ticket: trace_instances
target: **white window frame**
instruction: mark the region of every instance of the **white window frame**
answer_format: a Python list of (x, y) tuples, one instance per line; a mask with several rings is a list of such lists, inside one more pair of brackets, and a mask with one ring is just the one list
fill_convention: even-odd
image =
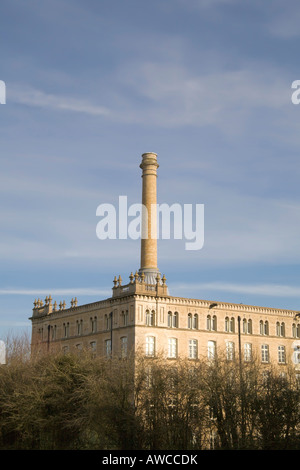
[(153, 336), (149, 336), (146, 336), (145, 347), (145, 353), (147, 357), (153, 357), (155, 356), (156, 338)]
[(177, 358), (178, 344), (177, 338), (171, 337), (173, 338), (168, 338), (168, 358)]
[(188, 346), (188, 355), (189, 359), (197, 359), (198, 357), (198, 341), (195, 339), (189, 339)]

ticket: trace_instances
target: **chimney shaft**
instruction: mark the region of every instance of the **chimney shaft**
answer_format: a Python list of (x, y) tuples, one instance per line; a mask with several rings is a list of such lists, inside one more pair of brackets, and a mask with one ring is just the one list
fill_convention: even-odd
[(145, 282), (151, 284), (156, 284), (156, 277), (159, 272), (157, 265), (157, 182), (157, 169), (159, 166), (157, 162), (157, 154), (151, 152), (142, 154), (142, 162), (139, 167), (143, 170), (142, 175), (143, 180), (142, 187), (142, 204), (147, 210), (147, 217), (143, 219), (142, 224), (141, 257), (140, 274), (143, 272), (145, 276)]

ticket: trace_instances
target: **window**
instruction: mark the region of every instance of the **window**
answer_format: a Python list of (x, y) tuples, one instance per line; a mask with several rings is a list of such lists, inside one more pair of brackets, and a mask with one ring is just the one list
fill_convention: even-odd
[(177, 328), (178, 326), (178, 312), (173, 313), (169, 311), (168, 314), (168, 327), (171, 328)]
[(226, 345), (226, 356), (227, 360), (231, 360), (230, 361), (234, 360), (235, 350), (235, 346), (233, 342), (227, 342)]
[(168, 341), (168, 357), (171, 358), (176, 358), (177, 356), (177, 339), (175, 338), (169, 338)]
[(285, 363), (285, 347), (283, 346), (278, 346), (278, 363), (282, 364)]
[(154, 312), (152, 309), (151, 313), (149, 310), (146, 310), (146, 325), (149, 326), (154, 326)]
[(194, 339), (190, 339), (192, 340), (189, 340), (189, 344), (188, 357), (191, 359), (197, 359), (198, 355), (198, 341)]
[(245, 343), (244, 346), (244, 360), (247, 361), (251, 361), (252, 359), (252, 344), (248, 343)]
[(110, 339), (109, 339), (105, 341), (105, 353), (106, 357), (110, 357), (112, 353), (112, 344)]
[(108, 314), (105, 315), (105, 320), (106, 330), (111, 330), (112, 326), (112, 313)]
[(243, 320), (243, 333), (246, 334), (252, 334), (252, 320), (250, 319), (247, 320), (245, 317)]
[(294, 364), (300, 364), (300, 346), (298, 345), (297, 345), (295, 346), (294, 347), (293, 360)]
[(215, 341), (208, 341), (208, 359), (215, 359), (216, 355), (216, 345)]
[(265, 321), (265, 323), (262, 319), (260, 322), (260, 334), (263, 335), (269, 335), (269, 325), (268, 321)]
[(83, 320), (77, 320), (76, 323), (76, 331), (77, 335), (82, 335), (83, 331)]
[(55, 324), (52, 328), (52, 340), (55, 340), (56, 338), (56, 328), (57, 328)]
[(299, 338), (300, 336), (300, 324), (297, 324), (293, 323), (292, 328), (292, 334), (293, 338)]
[(93, 317), (95, 318), (90, 318), (91, 330), (92, 333), (95, 333), (97, 330), (97, 317)]
[(124, 326), (128, 326), (128, 310), (124, 311), (123, 310), (120, 317), (121, 323), (121, 325)]
[(188, 316), (188, 328), (191, 329), (198, 329), (198, 314), (191, 315), (193, 314), (189, 313)]
[(92, 341), (91, 343), (90, 341), (90, 347), (93, 357), (96, 353), (96, 341)]
[(68, 338), (69, 336), (69, 323), (64, 323), (63, 326), (63, 333), (65, 338)]
[(146, 356), (150, 356), (151, 357), (155, 356), (155, 337), (151, 336), (147, 336), (146, 339)]
[(215, 314), (212, 318), (211, 315), (207, 315), (207, 330), (217, 331), (217, 318)]
[(235, 320), (232, 316), (232, 318), (226, 317), (225, 320), (225, 332), (229, 332), (234, 333), (235, 329)]
[(261, 355), (262, 353), (261, 357), (263, 363), (264, 361), (265, 363), (269, 362), (269, 346), (267, 345), (262, 345), (261, 348)]
[(276, 325), (276, 335), (282, 337), (286, 336), (285, 335), (285, 326), (284, 322), (280, 323), (281, 322), (277, 322)]
[(123, 358), (127, 357), (127, 337), (122, 337), (121, 340), (121, 357)]

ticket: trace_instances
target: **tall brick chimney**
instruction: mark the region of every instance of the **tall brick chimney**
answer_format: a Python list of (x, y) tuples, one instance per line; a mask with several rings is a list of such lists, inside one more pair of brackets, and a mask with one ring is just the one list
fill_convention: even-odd
[(139, 275), (144, 274), (146, 283), (151, 284), (156, 284), (156, 278), (158, 274), (160, 275), (157, 265), (157, 181), (157, 169), (159, 166), (157, 162), (157, 154), (151, 152), (142, 154), (142, 161), (139, 167), (143, 170), (142, 175), (143, 180), (142, 185), (142, 204), (147, 209), (145, 218), (143, 213), (142, 224), (141, 253), (141, 261)]

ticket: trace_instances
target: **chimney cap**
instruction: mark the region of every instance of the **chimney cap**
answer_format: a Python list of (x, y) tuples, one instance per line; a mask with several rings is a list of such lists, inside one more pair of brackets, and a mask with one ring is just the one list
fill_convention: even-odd
[(142, 157), (149, 155), (152, 155), (156, 157), (157, 155), (157, 153), (151, 152), (146, 152), (142, 154)]

